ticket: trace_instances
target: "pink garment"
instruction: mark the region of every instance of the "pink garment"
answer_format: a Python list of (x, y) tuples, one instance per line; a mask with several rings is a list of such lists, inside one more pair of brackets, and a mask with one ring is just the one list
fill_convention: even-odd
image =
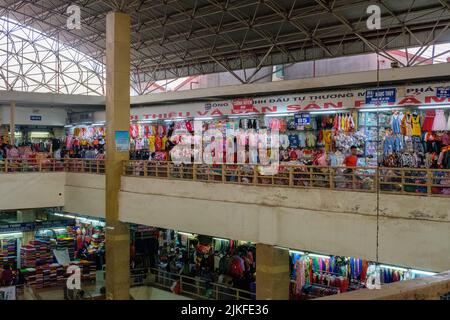
[[(441, 138), (441, 141), (444, 146), (450, 145), (450, 135), (449, 133), (445, 133)], [(449, 118), (450, 120), (450, 117)]]
[(326, 153), (323, 153), (317, 160), (319, 166), (326, 166), (328, 165), (327, 161), (327, 157)]

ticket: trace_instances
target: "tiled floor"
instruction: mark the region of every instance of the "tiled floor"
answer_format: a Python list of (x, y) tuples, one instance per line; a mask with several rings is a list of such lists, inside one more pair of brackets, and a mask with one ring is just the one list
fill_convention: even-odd
[(170, 292), (166, 291), (156, 288), (146, 286), (131, 288), (130, 291), (131, 296), (136, 300), (193, 300), (191, 299), (180, 295), (176, 295)]

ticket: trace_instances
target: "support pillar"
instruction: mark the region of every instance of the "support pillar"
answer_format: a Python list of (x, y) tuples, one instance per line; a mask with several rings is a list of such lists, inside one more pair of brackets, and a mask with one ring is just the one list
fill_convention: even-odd
[(10, 143), (11, 145), (15, 145), (15, 123), (16, 109), (16, 105), (15, 101), (12, 101), (10, 105)]
[(128, 14), (117, 12), (109, 12), (106, 18), (106, 133), (106, 213), (106, 298), (112, 300), (128, 300), (130, 284), (130, 237), (128, 225), (119, 221), (119, 195), (123, 161), (129, 160), (129, 151), (117, 151), (115, 137), (117, 131), (124, 131), (129, 132), (130, 116), (130, 18)]
[(289, 251), (269, 245), (263, 244), (256, 244), (256, 296), (257, 300), (289, 300), (289, 286), (290, 282), (289, 265)]

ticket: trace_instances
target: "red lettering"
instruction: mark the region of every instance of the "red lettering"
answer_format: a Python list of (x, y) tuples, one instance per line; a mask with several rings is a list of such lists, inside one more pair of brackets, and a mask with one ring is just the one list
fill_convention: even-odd
[(259, 113), (259, 110), (257, 108), (253, 107), (251, 108), (247, 108), (245, 111), (245, 113)]
[(364, 106), (365, 104), (365, 100), (356, 100), (355, 103), (355, 108), (360, 108)]
[(203, 111), (205, 112), (199, 111), (196, 113), (200, 116), (206, 116), (208, 113), (208, 111)]
[(305, 110), (315, 109), (316, 110), (320, 110), (321, 108), (320, 106), (314, 103), (310, 103), (312, 104), (308, 104), (304, 109)]
[(287, 111), (299, 111), (303, 108), (299, 105), (291, 105), (287, 106)]
[(426, 104), (437, 103), (441, 103), (446, 102), (447, 99), (445, 98), (438, 98), (435, 96), (426, 96), (424, 100), (425, 105)]
[(402, 99), (398, 104), (398, 105), (411, 104), (421, 104), (421, 103), (417, 98), (413, 97), (406, 97)]
[(339, 102), (336, 104), (335, 104), (331, 102), (326, 102), (324, 105), (324, 109), (334, 108), (336, 109), (343, 108), (343, 102)]
[(223, 116), (223, 114), (219, 109), (215, 109), (211, 114), (212, 116), (216, 115)]
[(272, 106), (274, 107), (262, 107), (262, 113), (268, 113), (277, 112), (278, 109), (277, 106)]
[(168, 118), (172, 118), (176, 117), (176, 113), (175, 112), (171, 112), (168, 114)]

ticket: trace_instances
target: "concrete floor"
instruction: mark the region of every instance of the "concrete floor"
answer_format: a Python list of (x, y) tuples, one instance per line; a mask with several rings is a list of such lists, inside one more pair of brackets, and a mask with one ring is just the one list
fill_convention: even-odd
[(136, 300), (193, 300), (190, 298), (179, 295), (173, 294), (173, 293), (156, 288), (146, 286), (131, 288), (130, 291), (131, 296)]

